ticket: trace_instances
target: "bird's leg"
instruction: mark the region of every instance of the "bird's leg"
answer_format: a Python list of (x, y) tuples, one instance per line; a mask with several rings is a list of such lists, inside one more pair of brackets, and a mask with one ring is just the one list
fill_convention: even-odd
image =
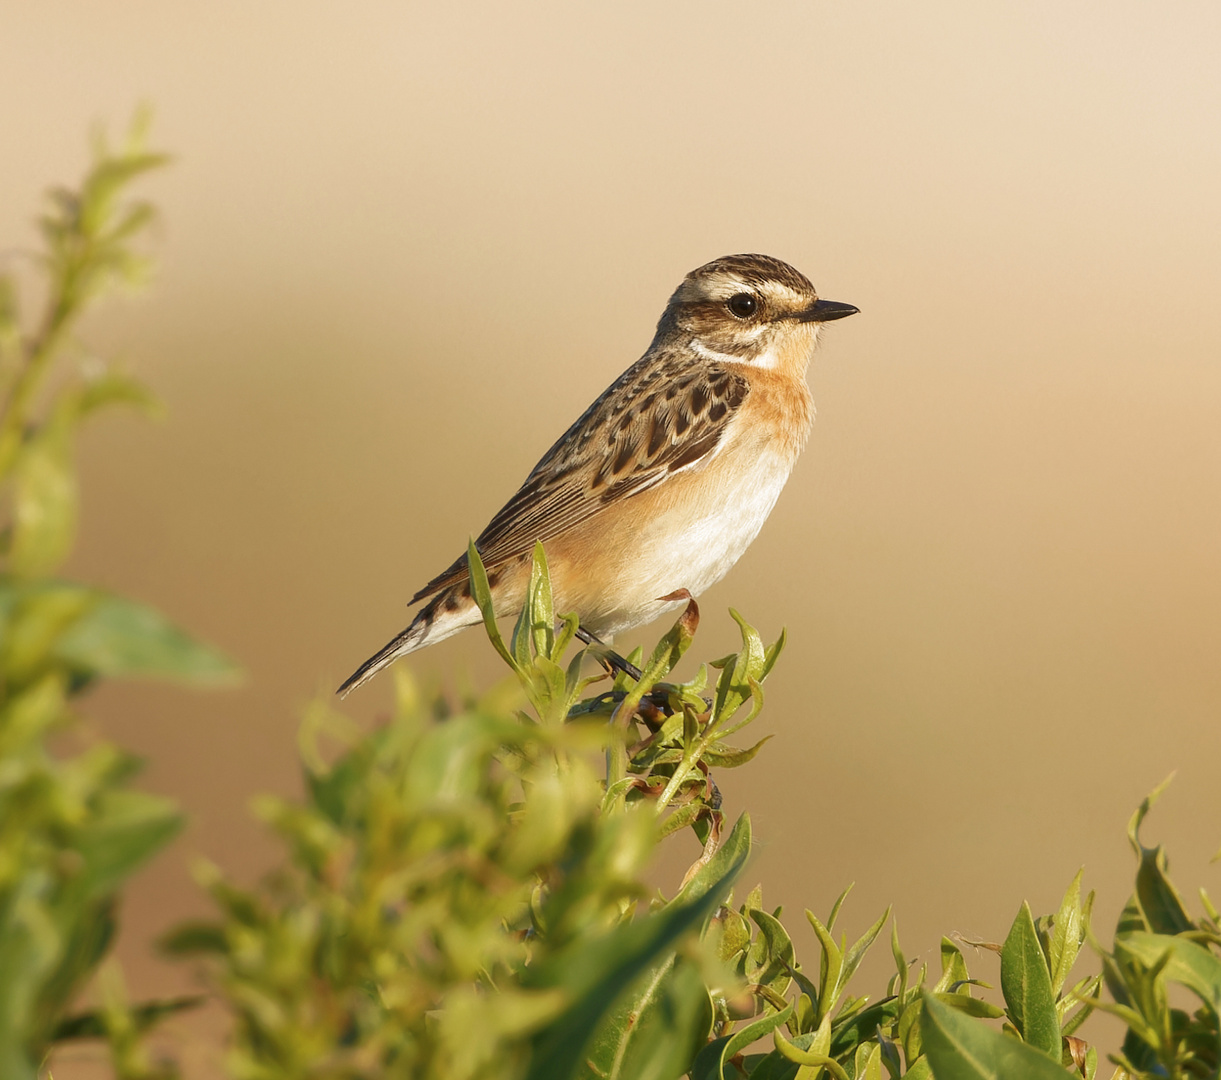
[[(586, 644), (597, 644), (600, 648), (596, 656), (609, 671), (619, 670), (636, 681), (643, 677), (643, 672), (638, 667), (607, 647), (593, 634), (579, 625), (575, 636)], [(665, 690), (655, 689), (644, 696), (638, 715), (651, 731), (656, 732), (661, 726), (664, 719), (673, 713), (669, 703), (669, 695)], [(624, 691), (612, 691), (612, 700), (621, 701), (626, 695)]]
[(622, 657), (616, 652), (608, 648), (592, 633), (578, 625), (575, 636), (585, 644), (598, 644), (604, 651), (599, 654), (599, 659), (605, 663), (610, 670), (617, 670), (627, 675), (636, 681), (641, 680), (643, 673), (639, 668)]

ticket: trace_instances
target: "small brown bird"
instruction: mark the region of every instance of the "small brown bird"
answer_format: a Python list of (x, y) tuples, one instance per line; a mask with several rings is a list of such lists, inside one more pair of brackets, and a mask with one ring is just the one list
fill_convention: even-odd
[[(577, 612), (582, 629), (600, 640), (643, 623), (683, 602), (663, 599), (684, 589), (696, 596), (723, 577), (759, 532), (809, 435), (815, 409), (805, 378), (822, 323), (857, 313), (853, 305), (819, 299), (809, 279), (787, 264), (769, 256), (747, 254), (722, 257), (689, 273), (668, 301), (649, 349), (586, 410), (547, 452), (475, 542), (488, 574), (497, 616), (515, 616), (522, 608), (536, 540), (546, 545), (556, 612)], [(358, 669), (338, 690), (344, 695), (397, 658), (482, 621), (469, 589), (466, 554), (417, 592), (410, 602), (428, 601), (406, 628)]]

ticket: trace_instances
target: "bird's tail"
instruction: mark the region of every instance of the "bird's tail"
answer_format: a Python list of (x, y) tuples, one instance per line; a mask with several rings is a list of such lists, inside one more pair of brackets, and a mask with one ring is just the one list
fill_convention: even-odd
[(337, 690), (337, 694), (342, 698), (397, 659), (422, 647), (444, 639), (479, 621), (481, 616), (466, 587), (454, 587), (439, 594), (420, 610), (409, 625), (374, 655), (364, 662)]

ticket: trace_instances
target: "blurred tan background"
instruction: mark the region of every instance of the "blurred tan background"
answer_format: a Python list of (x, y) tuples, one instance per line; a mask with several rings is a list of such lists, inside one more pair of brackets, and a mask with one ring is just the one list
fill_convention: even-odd
[[(0, 245), (26, 247), (42, 188), (81, 174), (88, 124), (121, 130), (138, 101), (156, 106), (155, 139), (177, 162), (144, 187), (163, 209), (153, 290), (113, 305), (87, 331), (98, 347), (123, 353), (170, 405), (165, 427), (112, 416), (86, 439), (84, 536), (72, 572), (150, 601), (239, 659), (250, 675), (242, 690), (207, 695), (145, 685), (106, 690), (92, 704), (99, 728), (149, 757), (146, 785), (181, 799), (194, 823), (184, 841), (142, 877), (127, 907), (123, 957), (138, 994), (178, 989), (184, 975), (148, 959), (147, 940), (181, 916), (204, 911), (186, 870), (196, 852), (251, 878), (273, 851), (247, 810), (252, 793), (296, 789), (295, 730), (301, 710), (406, 623), (409, 595), (463, 549), (561, 430), (646, 346), (667, 295), (687, 270), (723, 253), (758, 250), (785, 258), (862, 314), (830, 328), (810, 376), (820, 413), (811, 444), (759, 540), (727, 579), (705, 596), (698, 654), (716, 657), (734, 645), (731, 603), (772, 637), (787, 624), (792, 644), (772, 679), (762, 729), (778, 735), (753, 765), (723, 784), (730, 814), (750, 808), (760, 845), (751, 871), (770, 902), (825, 911), (846, 883), (857, 882), (844, 926), (857, 933), (893, 899), (906, 948), (934, 962), (941, 932), (1000, 939), (1022, 899), (1049, 911), (1081, 864), (1107, 933), (1131, 881), (1124, 825), (1140, 797), (1174, 768), (1180, 772), (1147, 833), (1168, 843), (1181, 884), (1221, 890), (1210, 856), (1221, 842), (1221, 319), (1221, 10), (1214, 3), (878, 2), (471, 4), (46, 0), (0, 4)], [(501, 672), (484, 639), (469, 633), (412, 658), (416, 670), (486, 683)], [(381, 677), (345, 706), (371, 720), (390, 702)], [(878, 990), (888, 959), (864, 974)]]

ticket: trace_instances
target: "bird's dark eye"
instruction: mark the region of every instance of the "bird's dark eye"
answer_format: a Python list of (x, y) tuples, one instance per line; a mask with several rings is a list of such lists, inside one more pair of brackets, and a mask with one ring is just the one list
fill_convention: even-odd
[(728, 310), (738, 318), (745, 319), (755, 314), (758, 309), (758, 301), (754, 295), (743, 292), (730, 297), (727, 303)]

